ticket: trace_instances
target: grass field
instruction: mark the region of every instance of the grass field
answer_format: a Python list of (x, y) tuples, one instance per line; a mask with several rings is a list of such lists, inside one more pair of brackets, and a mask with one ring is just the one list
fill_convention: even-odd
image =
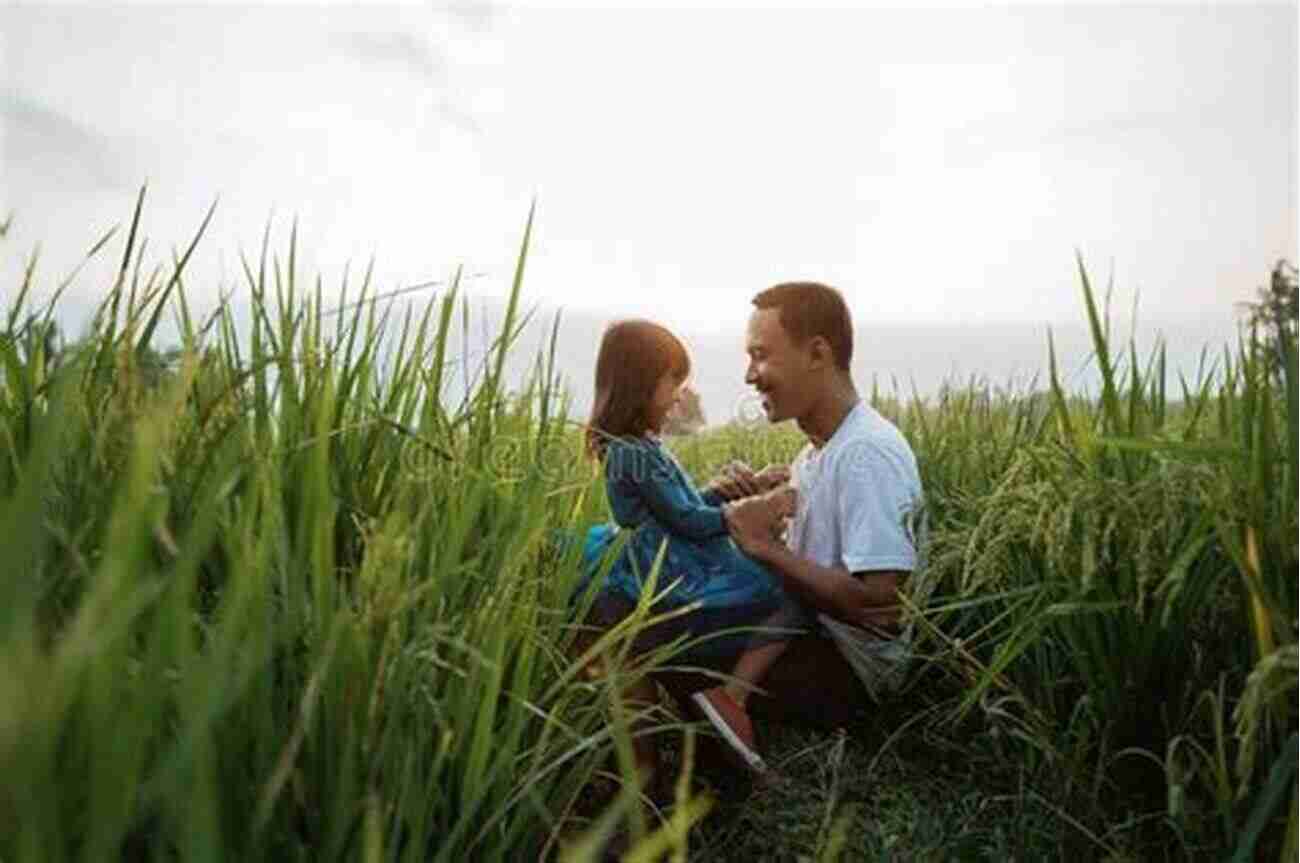
[[(630, 633), (652, 613), (648, 606), (594, 647), (614, 673), (592, 679), (574, 650), (567, 600), (577, 578), (575, 555), (552, 536), (606, 518), (602, 493), (545, 353), (528, 388), (508, 392), (503, 369), (525, 312), (526, 230), (506, 318), (491, 354), (468, 370), (447, 349), (454, 331), (471, 326), (454, 285), (416, 315), (377, 300), (330, 314), (338, 299), (297, 272), (295, 245), (244, 262), (252, 325), (239, 329), (229, 305), (195, 318), (183, 272), (193, 246), (161, 271), (144, 258), (138, 203), (131, 225), (93, 248), (122, 262), (87, 335), (68, 345), (53, 337), (57, 299), (39, 305), (36, 268), (6, 299), (0, 352), (0, 860), (590, 860), (622, 824), (640, 841), (632, 859), (785, 860), (1295, 860), (1297, 821), (1297, 380), (1294, 320), (1210, 350), (1214, 365), (1169, 394), (1162, 352), (1111, 342), (1081, 262), (1079, 291), (1103, 385), (1091, 398), (1064, 391), (1054, 378), (1036, 394), (962, 385), (924, 403), (896, 393), (872, 395), (915, 447), (930, 510), (929, 598), (916, 614), (922, 656), (904, 693), (858, 725), (832, 734), (764, 725), (764, 743), (787, 780), (752, 792), (693, 768), (697, 729), (659, 708), (632, 717), (614, 696), (639, 671), (617, 670)], [(591, 803), (603, 775), (630, 771), (629, 726), (662, 735), (687, 771), (662, 819), (646, 818), (628, 783), (610, 782), (606, 807)], [(699, 480), (734, 456), (758, 464), (791, 456), (800, 444), (797, 429), (730, 426), (673, 443)], [(177, 322), (179, 350), (161, 354), (154, 345), (161, 320)], [(474, 376), (466, 398), (445, 398), (452, 374)], [(348, 285), (339, 294), (375, 296), (371, 285)]]

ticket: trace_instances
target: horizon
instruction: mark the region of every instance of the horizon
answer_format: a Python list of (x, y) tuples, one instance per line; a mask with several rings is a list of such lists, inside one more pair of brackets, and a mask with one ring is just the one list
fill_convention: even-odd
[[(929, 401), (946, 387), (965, 387), (973, 380), (996, 389), (1023, 391), (1037, 376), (1037, 390), (1047, 386), (1049, 329), (1053, 334), (1063, 386), (1073, 394), (1086, 395), (1100, 386), (1081, 289), (1076, 285), (1076, 315), (1062, 320), (988, 320), (975, 325), (954, 321), (872, 321), (855, 312), (854, 382), (865, 399), (874, 386), (908, 401), (915, 394)], [(1223, 348), (1234, 348), (1243, 315), (1237, 301), (1190, 320), (1151, 320), (1142, 314), (1141, 297), (1114, 287), (1107, 307), (1105, 283), (1090, 269), (1089, 276), (1101, 314), (1108, 307), (1112, 345), (1126, 348), (1133, 337), (1143, 366), (1161, 338), (1168, 353), (1166, 385), (1170, 393), (1179, 394), (1179, 374), (1191, 382), (1200, 371), (1214, 371), (1221, 365)], [(521, 391), (532, 371), (534, 360), (547, 343), (556, 313), (561, 316), (556, 365), (570, 398), (571, 416), (581, 418), (589, 411), (596, 350), (605, 324), (630, 315), (563, 306), (532, 295), (526, 271), (519, 297), (520, 312), (534, 315), (507, 357), (506, 372), (510, 387)], [(691, 352), (695, 366), (690, 383), (699, 394), (708, 427), (722, 425), (751, 413), (751, 391), (744, 383), (744, 329), (750, 307), (747, 301), (742, 306), (746, 318), (673, 328)], [(473, 366), (480, 362), (504, 315), (505, 298), (496, 293), (475, 291), (472, 280), (465, 281), (457, 300), (469, 304), (471, 330), (468, 343), (457, 327), (451, 328), (448, 356), (460, 363), (467, 348)], [(393, 291), (374, 290), (365, 302), (391, 308), (394, 319), (441, 300), (446, 286), (438, 283), (413, 292), (410, 286)], [(81, 338), (94, 309), (87, 305), (73, 310), (58, 305), (55, 317), (66, 340)], [(241, 335), (245, 335), (251, 296), (247, 285), (236, 283), (228, 297)], [(164, 315), (153, 343), (160, 352), (180, 343), (173, 315)], [(105, 263), (125, 240), (124, 232), (105, 248)], [(1268, 281), (1263, 266), (1250, 295)], [(451, 376), (449, 398), (455, 401), (459, 376)], [(299, 272), (299, 290), (315, 281)], [(288, 264), (284, 257), (268, 256), (268, 263)], [(1208, 352), (1209, 369), (1200, 369), (1203, 352)]]
[[(971, 327), (951, 322), (876, 324), (855, 318), (854, 382), (862, 398), (868, 398), (875, 380), (882, 392), (910, 400), (914, 391), (926, 400), (934, 398), (944, 387), (968, 385), (972, 378), (991, 387), (1023, 391), (1037, 375), (1037, 391), (1048, 386), (1048, 329), (1052, 332), (1062, 386), (1072, 394), (1085, 395), (1099, 388), (1100, 376), (1092, 356), (1091, 334), (1081, 298), (1077, 322), (1000, 322)], [(1131, 334), (1143, 369), (1161, 336), (1167, 352), (1166, 385), (1172, 396), (1180, 393), (1179, 373), (1192, 385), (1204, 350), (1208, 364), (1205, 373), (1221, 371), (1223, 348), (1235, 349), (1240, 315), (1227, 307), (1218, 319), (1203, 319), (1192, 328), (1183, 321), (1172, 327), (1139, 319), (1135, 330), (1129, 317), (1111, 315), (1111, 346), (1127, 352)], [(694, 366), (688, 383), (699, 393), (707, 425), (715, 426), (752, 414), (752, 391), (744, 382), (744, 323), (706, 330), (674, 329), (686, 344)], [(562, 314), (556, 362), (572, 397), (572, 414), (581, 417), (589, 410), (597, 345), (608, 317), (571, 310)], [(539, 313), (510, 355), (506, 367), (516, 387), (527, 379), (532, 360), (545, 345), (553, 319), (550, 313)]]

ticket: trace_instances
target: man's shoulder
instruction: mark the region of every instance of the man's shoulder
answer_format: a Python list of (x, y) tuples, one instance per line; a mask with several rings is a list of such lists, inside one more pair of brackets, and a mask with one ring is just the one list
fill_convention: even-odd
[(886, 456), (903, 455), (910, 459), (914, 457), (910, 445), (895, 424), (868, 406), (863, 405), (863, 409), (853, 424), (846, 429), (846, 434), (837, 449), (837, 455), (842, 458), (847, 455), (858, 454)]
[(906, 441), (898, 427), (894, 422), (869, 405), (862, 402), (856, 422), (852, 428), (856, 437), (866, 436), (874, 438), (896, 440), (906, 445)]
[(833, 471), (840, 476), (863, 476), (878, 475), (883, 471), (911, 479), (917, 474), (915, 456), (907, 440), (892, 422), (864, 404), (863, 409), (836, 450)]

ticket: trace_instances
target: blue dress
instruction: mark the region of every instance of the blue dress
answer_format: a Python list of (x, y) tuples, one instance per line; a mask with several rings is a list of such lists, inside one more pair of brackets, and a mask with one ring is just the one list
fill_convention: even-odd
[(667, 543), (655, 588), (656, 596), (673, 582), (670, 592), (659, 601), (656, 608), (673, 608), (697, 601), (704, 610), (747, 610), (757, 614), (776, 609), (785, 599), (779, 581), (766, 567), (744, 554), (729, 536), (722, 513), (722, 500), (711, 492), (700, 492), (672, 454), (653, 436), (615, 439), (607, 445), (604, 465), (608, 500), (614, 522), (590, 528), (584, 544), (585, 586), (599, 571), (607, 553), (621, 534), (627, 534), (626, 542), (599, 588), (636, 603), (663, 545)]

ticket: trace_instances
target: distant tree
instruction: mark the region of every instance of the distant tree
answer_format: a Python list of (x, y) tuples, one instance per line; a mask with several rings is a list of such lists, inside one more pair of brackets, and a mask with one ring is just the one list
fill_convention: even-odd
[(159, 352), (151, 346), (146, 346), (136, 351), (136, 365), (137, 371), (147, 388), (156, 389), (173, 379), (183, 352), (178, 346), (171, 346)]
[(666, 419), (664, 433), (671, 435), (683, 435), (696, 433), (706, 425), (706, 421), (700, 397), (697, 391), (688, 385), (684, 390), (678, 403)]
[[(0, 331), (0, 350), (20, 365), (38, 365), (37, 380), (43, 379), (52, 373), (57, 366), (64, 342), (60, 327), (56, 321), (32, 315), (21, 323), (13, 322)], [(7, 382), (0, 377), (0, 387)]]
[(1247, 322), (1263, 332), (1268, 350), (1270, 371), (1279, 374), (1284, 364), (1286, 351), (1295, 349), (1297, 337), (1297, 323), (1300, 312), (1300, 287), (1298, 287), (1297, 268), (1283, 258), (1276, 263), (1271, 274), (1269, 287), (1258, 287), (1256, 302), (1241, 304), (1247, 316)]
[[(159, 351), (149, 344), (129, 352), (129, 365), (114, 364), (116, 371), (128, 371), (145, 391), (157, 390), (173, 378), (183, 352), (179, 346), (172, 346)], [(52, 368), (62, 367), (87, 350), (98, 350), (100, 346), (99, 337), (94, 336), (72, 341), (64, 339), (56, 324), (46, 337), (47, 349)]]

